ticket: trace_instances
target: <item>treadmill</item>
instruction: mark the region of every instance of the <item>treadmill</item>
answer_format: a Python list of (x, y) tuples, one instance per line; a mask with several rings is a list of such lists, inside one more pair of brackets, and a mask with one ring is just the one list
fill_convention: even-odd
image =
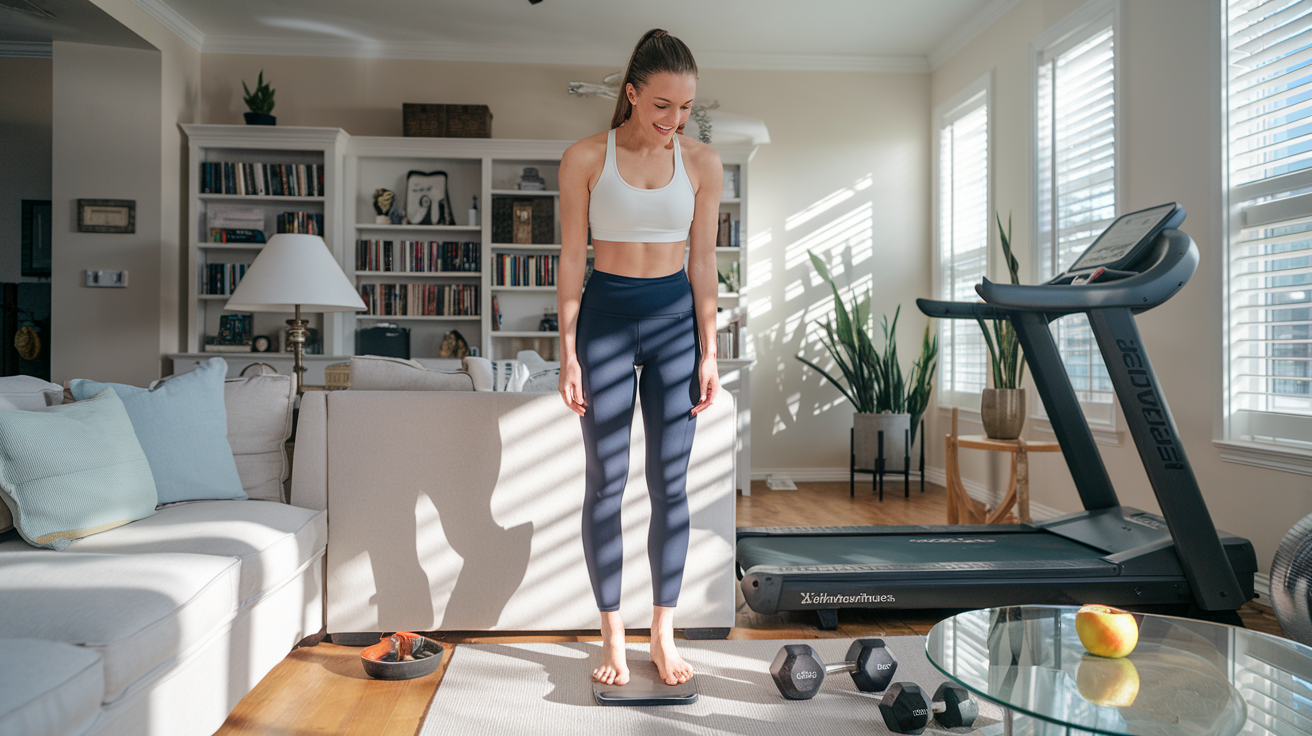
[[(1133, 315), (1166, 302), (1187, 283), (1196, 270), (1200, 252), (1190, 237), (1176, 228), (1185, 220), (1185, 209), (1172, 203), (1121, 216), (1064, 273), (1042, 285), (1009, 285), (984, 281), (975, 287), (985, 304), (918, 299), (920, 311), (939, 319), (1007, 319), (1014, 325), (1027, 363), (1085, 510), (1034, 524), (876, 527), (742, 527), (737, 530), (737, 572), (747, 604), (760, 614), (799, 609), (817, 612), (821, 629), (836, 629), (839, 608), (977, 608), (1027, 604), (1101, 604), (1181, 613), (1239, 624), (1236, 610), (1254, 596), (1255, 553), (1250, 541), (1215, 529)], [(1163, 516), (1120, 505), (1050, 331), (1050, 322), (1071, 313), (1086, 313)]]

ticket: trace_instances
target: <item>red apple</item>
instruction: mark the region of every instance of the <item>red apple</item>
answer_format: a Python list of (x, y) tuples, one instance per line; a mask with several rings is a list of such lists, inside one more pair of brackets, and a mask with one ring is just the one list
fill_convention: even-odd
[(1127, 707), (1134, 703), (1140, 688), (1140, 679), (1134, 663), (1128, 659), (1110, 659), (1086, 654), (1079, 664), (1076, 677), (1077, 687), (1080, 694), (1091, 703), (1102, 706)]
[(1076, 630), (1081, 642), (1090, 653), (1108, 658), (1119, 658), (1130, 654), (1136, 646), (1138, 638), (1138, 625), (1132, 614), (1123, 610), (1103, 605), (1089, 604), (1081, 607), (1076, 614), (1075, 620)]

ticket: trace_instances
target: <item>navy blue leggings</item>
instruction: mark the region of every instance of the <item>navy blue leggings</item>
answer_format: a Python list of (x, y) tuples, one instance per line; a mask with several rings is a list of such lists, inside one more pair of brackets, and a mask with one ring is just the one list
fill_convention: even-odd
[[(686, 476), (697, 419), (689, 413), (700, 397), (698, 370), (701, 356), (691, 287), (684, 270), (657, 279), (629, 277), (593, 270), (583, 293), (576, 325), (576, 352), (582, 371), (582, 390), (587, 406), (581, 421), (586, 453), (586, 489), (582, 525), (582, 542), (597, 606), (603, 612), (619, 610), (621, 593), (622, 543), (621, 505), (628, 472), (631, 423), (636, 396), (641, 399), (646, 447), (646, 476), (652, 510), (647, 542), (655, 606), (677, 606), (688, 545), (689, 515), (686, 493)], [(635, 380), (635, 365), (642, 366), (640, 379)]]

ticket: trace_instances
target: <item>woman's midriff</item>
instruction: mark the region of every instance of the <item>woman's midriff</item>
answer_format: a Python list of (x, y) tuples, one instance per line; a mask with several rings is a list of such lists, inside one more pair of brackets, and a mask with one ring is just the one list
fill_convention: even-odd
[(686, 241), (666, 243), (646, 243), (601, 241), (593, 239), (594, 268), (609, 273), (637, 278), (652, 278), (665, 276), (683, 269)]

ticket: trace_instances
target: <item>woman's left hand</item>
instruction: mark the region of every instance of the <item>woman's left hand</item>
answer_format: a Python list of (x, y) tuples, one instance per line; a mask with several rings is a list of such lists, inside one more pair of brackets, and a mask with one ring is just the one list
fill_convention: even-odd
[(700, 401), (691, 409), (691, 416), (695, 416), (703, 410), (712, 404), (720, 388), (717, 362), (714, 355), (703, 356), (699, 369)]

